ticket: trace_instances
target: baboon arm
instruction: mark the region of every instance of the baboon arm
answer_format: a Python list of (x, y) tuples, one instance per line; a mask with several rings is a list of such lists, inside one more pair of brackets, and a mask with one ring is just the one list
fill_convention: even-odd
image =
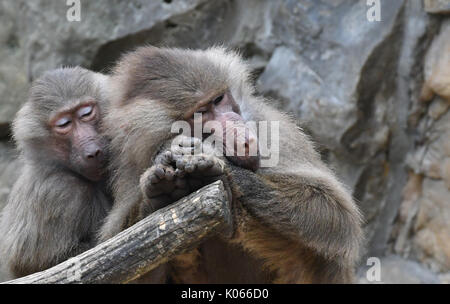
[[(133, 194), (132, 195), (130, 191), (131, 196), (130, 200), (122, 201), (116, 205), (114, 205), (111, 211), (106, 218), (102, 227), (101, 228), (97, 238), (99, 243), (104, 241), (114, 236), (122, 231), (127, 228), (131, 226), (138, 221), (139, 210), (139, 206), (143, 196)], [(134, 189), (135, 193), (139, 193), (140, 189), (138, 187)]]
[[(0, 246), (2, 263), (17, 277), (40, 271), (57, 264), (71, 255), (79, 253), (81, 249), (79, 241), (73, 229), (67, 229), (72, 224), (67, 221), (69, 217), (73, 217), (73, 213), (67, 216), (68, 208), (76, 214), (77, 207), (74, 202), (80, 199), (82, 193), (78, 187), (72, 186), (70, 179), (61, 174), (48, 175), (26, 166), (13, 188), (9, 196), (8, 202), (1, 214), (0, 221)], [(73, 190), (69, 194), (65, 187)]]
[[(265, 227), (276, 232), (287, 240), (291, 240), (290, 244), (296, 244), (303, 248), (312, 250), (326, 259), (333, 260), (343, 264), (350, 265), (354, 263), (358, 256), (358, 250), (362, 236), (360, 215), (350, 195), (330, 172), (314, 168), (306, 168), (298, 170), (294, 173), (271, 173), (265, 174), (263, 170), (258, 174), (233, 166), (230, 174), (232, 187), (237, 187), (240, 194), (239, 201), (244, 209), (255, 219)], [(261, 238), (261, 242), (265, 243), (267, 241)], [(233, 181), (239, 182), (233, 185)]]
[(132, 174), (128, 174), (127, 170), (123, 170), (119, 176), (116, 179), (114, 183), (114, 195), (115, 197), (113, 207), (105, 219), (103, 224), (97, 237), (99, 242), (102, 242), (110, 238), (139, 221), (139, 208), (143, 201), (143, 197), (139, 185), (139, 180), (135, 180)]

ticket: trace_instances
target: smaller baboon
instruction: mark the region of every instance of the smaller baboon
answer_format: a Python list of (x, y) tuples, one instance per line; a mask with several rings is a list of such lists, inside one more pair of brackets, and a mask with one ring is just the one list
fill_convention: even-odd
[[(206, 180), (221, 178), (221, 172), (225, 172), (228, 187), (231, 191), (237, 230), (232, 240), (224, 240), (219, 237), (207, 240), (194, 251), (170, 261), (170, 277), (174, 282), (191, 283), (326, 283), (351, 282), (362, 239), (361, 215), (349, 192), (321, 160), (311, 141), (289, 117), (273, 108), (261, 97), (257, 96), (250, 80), (249, 68), (238, 55), (222, 48), (213, 48), (205, 50), (190, 50), (144, 47), (123, 57), (116, 67), (111, 80), (114, 90), (110, 110), (104, 119), (111, 140), (112, 164), (115, 174), (113, 178), (114, 206), (101, 230), (101, 238), (106, 239), (126, 228), (142, 216), (175, 200), (181, 195), (198, 187)], [(231, 120), (245, 127), (243, 132), (224, 148), (233, 150), (224, 159), (205, 152), (193, 155), (177, 153), (177, 145), (167, 150), (167, 142), (177, 136), (171, 132), (174, 123), (183, 122), (191, 127), (199, 113), (203, 114), (200, 123), (205, 127), (208, 122), (218, 122), (217, 126)], [(257, 140), (255, 130), (247, 122), (279, 123), (279, 161), (271, 166), (261, 167), (259, 154), (249, 154), (251, 143)], [(181, 149), (192, 149), (197, 140), (183, 137)], [(211, 134), (206, 132), (196, 136), (198, 141), (207, 141)], [(235, 129), (224, 127), (223, 134), (235, 133)], [(245, 146), (243, 157), (236, 151), (238, 146)], [(267, 138), (277, 137), (268, 130)]]
[(108, 140), (98, 132), (107, 101), (105, 92), (108, 77), (79, 67), (59, 69), (47, 72), (33, 83), (28, 100), (18, 113), (13, 123), (13, 136), (23, 159), (24, 167), (9, 196), (7, 204), (0, 216), (0, 258), (14, 277), (21, 277), (53, 266), (92, 247), (96, 241), (96, 233), (110, 208), (112, 200), (106, 187), (107, 175), (106, 167), (108, 150)]

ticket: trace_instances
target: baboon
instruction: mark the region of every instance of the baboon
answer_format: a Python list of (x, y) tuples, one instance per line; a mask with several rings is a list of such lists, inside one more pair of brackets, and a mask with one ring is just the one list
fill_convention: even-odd
[[(206, 241), (198, 248), (171, 261), (168, 276), (173, 282), (190, 283), (330, 283), (351, 282), (362, 238), (361, 216), (349, 192), (323, 163), (310, 140), (289, 116), (271, 107), (264, 98), (257, 96), (250, 80), (249, 68), (237, 53), (218, 47), (202, 50), (189, 50), (149, 47), (140, 48), (124, 56), (117, 65), (111, 79), (114, 89), (111, 101), (111, 108), (105, 119), (112, 151), (114, 205), (101, 232), (100, 239), (107, 239), (135, 222), (145, 214), (172, 202), (187, 191), (191, 191), (212, 178), (224, 178), (232, 194), (237, 231), (230, 241), (217, 237)], [(191, 155), (175, 151), (178, 147), (193, 148), (199, 140), (207, 141), (212, 132), (183, 141), (189, 143), (167, 148), (167, 142), (178, 134), (171, 133), (172, 123), (183, 120), (190, 125), (195, 124), (195, 113), (201, 113), (203, 127), (209, 121), (216, 121), (221, 125), (231, 119), (241, 125), (245, 122), (279, 122), (279, 159), (277, 164), (268, 167), (260, 166), (260, 155), (249, 155), (249, 147), (257, 138), (252, 127), (245, 125), (243, 136), (237, 136), (231, 144), (233, 150), (239, 143), (246, 149), (243, 156), (233, 153), (224, 158), (207, 152)], [(225, 128), (224, 133), (235, 132)]]
[(53, 266), (92, 247), (96, 241), (96, 234), (112, 204), (112, 199), (106, 186), (107, 172), (108, 140), (99, 133), (100, 124), (107, 101), (105, 94), (107, 83), (107, 76), (89, 71), (79, 67), (58, 69), (45, 73), (33, 83), (28, 100), (18, 113), (13, 123), (13, 136), (24, 163), (24, 167), (9, 196), (7, 204), (0, 216), (0, 247), (2, 263), (7, 266), (14, 277), (21, 277)]

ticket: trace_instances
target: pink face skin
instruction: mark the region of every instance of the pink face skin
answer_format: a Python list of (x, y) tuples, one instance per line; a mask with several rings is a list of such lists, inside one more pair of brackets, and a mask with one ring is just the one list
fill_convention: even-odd
[(97, 126), (100, 118), (98, 106), (94, 100), (88, 102), (84, 102), (75, 107), (65, 111), (60, 112), (50, 120), (50, 127), (54, 136), (54, 141), (58, 154), (65, 164), (72, 170), (92, 181), (100, 181), (103, 175), (105, 164), (105, 141), (98, 135)]
[[(202, 125), (209, 121), (217, 121), (222, 125), (223, 135), (223, 141), (224, 149), (228, 158), (237, 165), (251, 170), (256, 171), (259, 167), (260, 162), (259, 153), (255, 156), (250, 156), (250, 145), (257, 145), (257, 136), (253, 131), (245, 126), (245, 122), (240, 113), (240, 109), (230, 92), (226, 91), (210, 100), (206, 103), (201, 104), (195, 109), (194, 113), (187, 120), (190, 124), (192, 129), (194, 124), (194, 114), (197, 113), (202, 113)], [(227, 144), (226, 139), (231, 133), (234, 133), (234, 144)], [(240, 147), (240, 146), (244, 147), (245, 152), (243, 156), (238, 156), (236, 147)], [(230, 124), (226, 122), (234, 122), (233, 128), (229, 128)], [(238, 127), (243, 132), (237, 132)]]

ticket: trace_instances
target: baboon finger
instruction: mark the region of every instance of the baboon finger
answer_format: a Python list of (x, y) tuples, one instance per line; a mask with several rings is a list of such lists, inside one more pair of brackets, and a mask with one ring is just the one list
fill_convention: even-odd
[(166, 173), (164, 169), (165, 168), (160, 165), (158, 165), (155, 169), (154, 173), (159, 179), (163, 179), (165, 177)]
[(175, 171), (175, 173), (176, 177), (181, 178), (183, 178), (185, 176), (186, 172), (177, 168)]
[(165, 170), (166, 168), (165, 174), (165, 178), (167, 181), (171, 181), (173, 180), (175, 176), (175, 172), (172, 167), (166, 167)]
[(149, 179), (151, 184), (155, 184), (159, 182), (160, 182), (160, 180), (157, 175), (153, 174), (149, 176)]

